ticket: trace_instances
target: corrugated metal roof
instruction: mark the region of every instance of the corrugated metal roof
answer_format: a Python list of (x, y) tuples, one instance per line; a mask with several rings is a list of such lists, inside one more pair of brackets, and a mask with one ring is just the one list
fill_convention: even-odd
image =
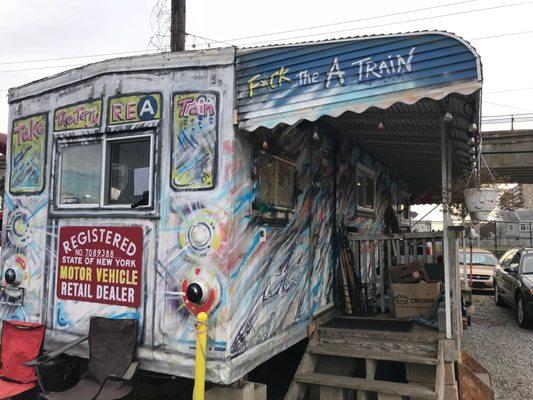
[(469, 165), (468, 129), (471, 118), (464, 114), (465, 103), (475, 104), (478, 100), (478, 92), (469, 96), (453, 95), (439, 101), (425, 98), (411, 105), (396, 103), (384, 110), (373, 106), (360, 114), (348, 112), (334, 118), (327, 116), (321, 118), (320, 123), (329, 127), (353, 140), (359, 145), (372, 153), (407, 180), (415, 199), (432, 188), (434, 192), (440, 192), (441, 167), (440, 162), (441, 151), (440, 130), (443, 109), (450, 111), (454, 118), (447, 125), (447, 132), (451, 142), (455, 177)]
[(461, 38), (446, 32), (418, 32), (414, 33), (345, 39), (296, 45), (288, 45), (238, 50), (236, 66), (239, 128), (252, 131), (261, 126), (271, 128), (281, 123), (292, 124), (302, 119), (313, 121), (325, 115), (336, 117), (347, 111), (362, 112), (371, 107), (385, 109), (396, 103), (413, 104), (424, 98), (441, 99), (451, 93), (470, 94), (481, 87), (482, 76), (480, 59), (475, 50)]

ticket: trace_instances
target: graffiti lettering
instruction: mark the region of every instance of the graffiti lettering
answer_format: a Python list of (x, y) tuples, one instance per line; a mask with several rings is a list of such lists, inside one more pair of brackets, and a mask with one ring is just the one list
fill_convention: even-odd
[(289, 69), (283, 66), (271, 74), (263, 78), (262, 79), (259, 73), (248, 80), (249, 96), (252, 97), (254, 96), (254, 90), (258, 89), (261, 92), (267, 89), (275, 90), (277, 88), (281, 86), (286, 82), (290, 82), (293, 80), (287, 76)]
[(285, 267), (280, 273), (275, 276), (271, 278), (268, 284), (263, 293), (263, 300), (265, 301), (277, 295), (280, 295), (286, 292), (293, 286), (297, 284), (297, 276), (292, 275), (288, 267)]
[(398, 54), (395, 59), (389, 54), (387, 61), (382, 60), (379, 65), (369, 57), (352, 62), (351, 64), (356, 67), (357, 78), (359, 82), (364, 79), (369, 79), (371, 74), (373, 77), (380, 78), (394, 74), (401, 74), (404, 66), (407, 72), (412, 72), (412, 61), (416, 47), (412, 47), (406, 61), (402, 55)]
[(76, 126), (81, 123), (85, 123), (90, 126), (95, 127), (100, 121), (100, 113), (96, 110), (87, 110), (84, 106), (80, 106), (72, 112), (65, 110), (59, 111), (56, 115), (56, 126), (61, 127), (68, 128), (72, 126)]
[[(40, 192), (44, 186), (44, 172), (46, 156), (46, 138), (48, 114), (40, 114), (13, 121), (12, 129), (11, 152), (11, 169), (10, 188), (11, 192), (28, 193)], [(19, 221), (16, 226), (21, 229), (22, 235), (16, 234), (17, 240), (24, 242), (27, 238), (28, 232), (24, 233), (25, 224), (24, 219), (17, 218), (15, 222)]]
[(214, 181), (215, 151), (217, 136), (217, 119), (212, 117), (217, 113), (217, 97), (211, 93), (176, 93), (173, 99), (173, 145), (171, 179), (173, 189), (204, 189), (212, 187)]
[(55, 111), (54, 120), (54, 131), (60, 131), (76, 129), (82, 129), (98, 127), (101, 123), (102, 107), (102, 100), (97, 100), (77, 105), (68, 106)]
[(160, 118), (160, 109), (161, 95), (156, 93), (155, 94), (143, 95), (129, 95), (111, 98), (109, 102), (108, 113), (108, 124), (112, 125), (145, 121), (155, 120)]
[(296, 78), (298, 78), (298, 84), (301, 86), (313, 83), (317, 83), (319, 78), (319, 73), (317, 72), (312, 73), (314, 74), (310, 74), (308, 70), (303, 70), (296, 74)]
[(17, 145), (20, 145), (25, 142), (32, 141), (39, 138), (46, 131), (46, 127), (44, 119), (40, 118), (30, 118), (29, 121), (25, 120), (21, 121), (14, 127), (13, 131), (17, 136)]
[(215, 109), (213, 104), (206, 101), (206, 96), (198, 96), (197, 100), (193, 100), (195, 99), (190, 97), (180, 99), (176, 102), (179, 108), (179, 117), (192, 116), (213, 116), (215, 113)]
[(344, 87), (344, 78), (345, 72), (340, 69), (337, 56), (335, 57), (333, 61), (332, 65), (330, 69), (327, 73), (327, 77), (325, 87), (329, 89), (330, 83), (332, 78), (335, 77), (338, 79), (340, 85)]
[[(331, 63), (315, 70), (303, 69), (298, 70), (293, 75), (289, 75), (289, 68), (282, 66), (274, 72), (269, 74), (257, 74), (253, 76), (247, 81), (248, 85), (247, 90), (250, 98), (261, 94), (275, 91), (284, 85), (288, 85), (292, 88), (296, 87), (317, 84), (322, 81), (324, 86), (327, 90), (336, 80), (339, 86), (344, 86), (351, 83), (355, 83), (367, 80), (398, 75), (408, 72), (412, 72), (413, 68), (413, 60), (415, 53), (416, 47), (412, 47), (407, 55), (397, 54), (395, 55), (389, 54), (386, 59), (373, 61), (372, 57), (367, 57), (353, 61), (355, 59), (342, 60), (338, 57), (334, 57)], [(344, 65), (352, 65), (355, 69), (355, 73), (351, 73), (347, 75), (348, 70)]]

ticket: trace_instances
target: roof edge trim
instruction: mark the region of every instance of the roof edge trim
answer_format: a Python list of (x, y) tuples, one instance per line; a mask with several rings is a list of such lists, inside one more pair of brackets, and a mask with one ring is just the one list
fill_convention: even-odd
[(171, 69), (200, 68), (234, 65), (236, 48), (232, 47), (221, 47), (216, 49), (175, 53), (170, 52), (126, 57), (104, 60), (72, 69), (19, 86), (8, 90), (8, 102), (10, 103), (22, 100), (29, 97), (33, 97), (54, 90), (103, 75), (109, 74), (130, 72), (130, 73)]

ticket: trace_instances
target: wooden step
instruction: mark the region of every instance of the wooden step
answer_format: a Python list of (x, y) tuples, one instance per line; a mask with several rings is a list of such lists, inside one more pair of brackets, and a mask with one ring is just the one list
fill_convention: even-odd
[[(331, 327), (323, 325), (317, 328), (317, 337), (320, 339), (336, 338), (355, 339), (374, 339), (389, 340), (408, 341), (420, 343), (437, 344), (439, 339), (443, 337), (442, 332), (437, 331), (417, 325), (414, 325), (409, 332), (385, 331), (343, 328), (339, 327)], [(349, 319), (351, 318), (346, 317), (345, 317), (339, 319)]]
[(312, 343), (322, 343), (336, 345), (341, 347), (348, 346), (358, 349), (365, 349), (371, 351), (376, 351), (388, 353), (402, 354), (406, 353), (427, 356), (433, 358), (437, 358), (438, 343), (424, 343), (408, 341), (365, 338), (350, 338), (334, 337), (320, 338), (314, 339)]
[(437, 365), (439, 362), (436, 356), (429, 353), (422, 353), (408, 352), (402, 349), (391, 349), (390, 344), (386, 343), (372, 342), (369, 341), (363, 344), (341, 343), (315, 342), (309, 345), (308, 352), (315, 354), (357, 358), (378, 360), (393, 361), (408, 363), (430, 365)]
[(303, 373), (295, 375), (295, 380), (300, 383), (323, 386), (334, 387), (386, 394), (402, 396), (408, 396), (420, 399), (435, 400), (437, 397), (434, 391), (424, 386), (410, 383), (409, 384), (350, 377), (333, 375), (320, 373)]

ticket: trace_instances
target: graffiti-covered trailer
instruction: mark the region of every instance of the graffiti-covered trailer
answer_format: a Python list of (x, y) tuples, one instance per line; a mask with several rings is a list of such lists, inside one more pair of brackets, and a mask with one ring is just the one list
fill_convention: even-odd
[[(47, 323), (47, 346), (51, 348), (87, 333), (90, 316), (137, 319), (140, 323), (138, 356), (141, 368), (188, 377), (193, 375), (195, 315), (204, 310), (209, 313), (207, 378), (229, 384), (269, 358), (305, 337), (313, 316), (333, 307), (336, 258), (336, 224), (352, 225), (358, 232), (382, 232), (388, 207), (401, 224), (409, 224), (408, 205), (410, 193), (422, 193), (428, 185), (439, 186), (439, 158), (414, 142), (401, 127), (392, 127), (393, 121), (429, 116), (423, 127), (439, 119), (442, 99), (452, 93), (457, 94), (445, 107), (462, 113), (466, 103), (476, 106), (481, 82), (478, 57), (468, 44), (444, 32), (388, 36), (246, 50), (225, 49), (134, 57), (96, 63), (22, 86), (9, 91), (10, 119), (4, 211), (0, 309), (1, 317)], [(454, 160), (468, 162), (468, 149), (461, 125), (453, 126)], [(429, 161), (414, 172), (402, 162), (416, 149)], [(368, 139), (368, 125), (363, 116), (386, 128)], [(433, 128), (419, 138), (434, 143)], [(385, 108), (390, 116), (375, 112)], [(86, 357), (86, 347), (77, 354)]]

